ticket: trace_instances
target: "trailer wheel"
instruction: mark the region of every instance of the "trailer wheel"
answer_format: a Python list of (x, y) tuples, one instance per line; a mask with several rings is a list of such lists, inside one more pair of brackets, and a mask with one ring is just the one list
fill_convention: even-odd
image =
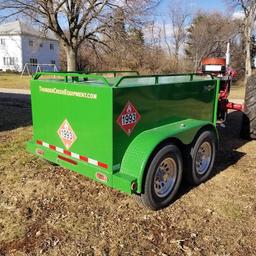
[(215, 159), (216, 153), (216, 138), (215, 134), (211, 131), (203, 131), (189, 149), (185, 166), (185, 177), (188, 183), (192, 185), (197, 185), (203, 182), (208, 179), (212, 171)]
[(245, 96), (245, 107), (243, 116), (243, 120), (241, 132), (241, 137), (245, 139), (256, 139), (256, 76), (253, 76), (249, 77), (247, 82)]
[(144, 184), (144, 188), (143, 193), (137, 196), (136, 200), (141, 202), (139, 203), (148, 209), (157, 210), (163, 208), (169, 205), (178, 191), (181, 182), (183, 169), (182, 156), (180, 151), (175, 145), (169, 144), (160, 149), (154, 156), (149, 165), (146, 176)]

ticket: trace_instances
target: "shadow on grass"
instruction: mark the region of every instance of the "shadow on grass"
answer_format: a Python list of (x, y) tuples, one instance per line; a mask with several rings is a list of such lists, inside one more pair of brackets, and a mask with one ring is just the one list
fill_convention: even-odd
[(21, 94), (5, 93), (0, 93), (0, 132), (2, 131), (6, 131), (22, 127), (28, 126), (32, 124), (31, 107), (30, 95)]
[[(222, 127), (218, 127), (219, 137), (220, 142), (219, 149), (216, 156), (216, 160), (214, 166), (213, 174), (211, 175), (210, 179), (217, 175), (221, 172), (226, 170), (230, 166), (236, 164), (242, 157), (246, 155), (244, 152), (240, 152), (238, 149), (250, 141), (240, 138), (240, 132), (242, 123), (243, 113), (241, 112), (235, 111), (228, 114), (227, 120), (225, 124), (227, 126), (224, 128)], [(183, 196), (183, 195), (187, 193), (195, 187), (189, 185), (184, 181), (177, 196), (176, 200)]]

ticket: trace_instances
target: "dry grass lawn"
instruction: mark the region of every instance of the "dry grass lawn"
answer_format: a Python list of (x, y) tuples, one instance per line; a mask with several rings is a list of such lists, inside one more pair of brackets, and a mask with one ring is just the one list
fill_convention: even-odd
[(231, 88), (230, 95), (229, 99), (244, 99), (245, 91), (245, 87), (241, 81), (237, 81), (239, 82), (234, 83)]
[[(184, 184), (179, 197), (169, 208), (156, 212), (149, 211), (138, 207), (133, 198), (113, 190), (66, 169), (52, 166), (37, 157), (26, 152), (25, 143), (31, 136), (31, 127), (20, 128), (10, 131), (0, 132), (0, 255), (22, 256), (29, 255), (130, 255), (238, 255), (256, 255), (256, 204), (255, 200), (256, 188), (256, 166), (255, 141), (249, 142), (237, 139), (237, 130), (230, 127), (221, 130), (221, 146), (215, 166), (215, 176), (205, 183), (195, 188), (191, 188)], [(238, 116), (230, 116), (232, 124)]]
[(29, 89), (29, 82), (31, 78), (31, 76), (25, 75), (22, 77), (18, 74), (12, 74), (0, 72), (0, 88), (18, 89)]
[(229, 115), (227, 128), (220, 128), (220, 149), (218, 153), (213, 178), (197, 187), (189, 187), (184, 183), (177, 199), (171, 206), (155, 213), (138, 207), (133, 198), (104, 186), (66, 169), (59, 167), (54, 167), (35, 156), (26, 152), (25, 145), (32, 135), (32, 129), (29, 123), (30, 109), (26, 106), (5, 104), (0, 102), (0, 110), (2, 123), (0, 135), (0, 256), (24, 256), (47, 255), (55, 256), (120, 255), (172, 256), (184, 255), (227, 256), (256, 255), (256, 153), (256, 141), (247, 141), (239, 139), (239, 124), (241, 120), (241, 114), (234, 112)]

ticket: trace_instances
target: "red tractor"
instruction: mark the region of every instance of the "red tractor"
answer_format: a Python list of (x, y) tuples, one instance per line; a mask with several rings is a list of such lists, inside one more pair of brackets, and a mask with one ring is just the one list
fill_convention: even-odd
[(204, 74), (209, 74), (220, 79), (219, 105), (218, 108), (218, 120), (225, 121), (228, 110), (231, 109), (235, 110), (242, 111), (244, 107), (242, 104), (237, 104), (229, 101), (228, 99), (230, 91), (232, 80), (236, 75), (236, 72), (226, 64), (226, 59), (224, 58), (204, 58), (202, 61), (202, 68), (201, 72)]
[(241, 132), (241, 137), (248, 139), (256, 139), (256, 76), (249, 77), (246, 87), (245, 99), (244, 104), (239, 104), (231, 102), (228, 99), (233, 78), (236, 76), (236, 73), (229, 65), (230, 56), (229, 51), (229, 45), (228, 43), (226, 58), (204, 58), (202, 61), (202, 65), (200, 73), (205, 74), (209, 74), (212, 76), (220, 79), (220, 90), (219, 94), (218, 115), (218, 119), (221, 123), (225, 121), (229, 109), (240, 111), (243, 111), (243, 122)]

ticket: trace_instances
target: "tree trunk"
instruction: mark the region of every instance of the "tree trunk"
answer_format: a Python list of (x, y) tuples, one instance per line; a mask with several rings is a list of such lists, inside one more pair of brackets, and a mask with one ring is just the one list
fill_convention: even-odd
[(175, 58), (175, 71), (178, 72), (179, 72), (179, 52), (180, 46), (178, 42), (176, 42), (175, 45), (175, 50), (174, 54)]
[(246, 88), (245, 97), (243, 120), (241, 132), (242, 137), (248, 139), (256, 139), (256, 96), (255, 92), (256, 86), (256, 76), (252, 76), (251, 57), (251, 45), (252, 29), (255, 18), (255, 9), (253, 8), (248, 11), (248, 15), (245, 18), (245, 27), (244, 31), (245, 47), (246, 54), (245, 59), (245, 84)]
[(245, 43), (245, 49), (246, 53), (245, 60), (245, 84), (247, 84), (247, 79), (252, 75), (251, 58), (251, 40), (252, 32), (253, 16), (251, 12), (249, 12), (249, 13), (245, 20), (245, 27), (244, 31)]
[(65, 49), (67, 60), (67, 71), (77, 71), (77, 49), (72, 48), (70, 47), (66, 47)]
[(247, 80), (252, 74), (251, 54), (251, 29), (249, 23), (248, 25), (249, 21), (247, 21), (245, 27), (245, 84), (247, 84)]

